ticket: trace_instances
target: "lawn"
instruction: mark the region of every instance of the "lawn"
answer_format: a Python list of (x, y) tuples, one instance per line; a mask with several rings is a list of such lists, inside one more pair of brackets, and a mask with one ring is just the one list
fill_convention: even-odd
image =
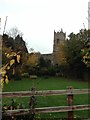
[[(56, 90), (67, 89), (68, 86), (73, 86), (73, 88), (78, 89), (83, 89), (88, 88), (88, 82), (84, 82), (79, 80), (63, 78), (55, 77), (45, 78), (41, 77), (41, 78), (34, 79), (32, 80), (28, 78), (24, 78), (20, 81), (10, 81), (8, 85), (5, 85), (3, 91), (9, 91), (7, 92), (16, 91), (26, 91), (31, 90), (32, 87), (35, 87), (36, 90)], [(63, 106), (67, 105), (67, 96), (63, 95), (61, 96), (50, 96), (36, 97), (37, 104), (36, 107), (40, 107), (57, 106)], [(56, 117), (54, 118), (67, 118), (67, 113), (49, 113), (47, 114), (41, 114), (35, 116), (37, 117), (52, 118)], [(77, 105), (82, 104), (88, 104), (88, 95), (84, 94), (86, 95), (75, 95), (74, 98), (74, 102), (75, 106), (77, 103)], [(14, 98), (17, 102), (22, 103), (25, 108), (29, 107), (29, 99), (31, 98)], [(88, 116), (88, 111), (77, 111), (76, 113), (75, 111), (75, 116), (79, 118), (87, 118)], [(3, 104), (10, 104), (12, 98), (4, 98), (3, 100)]]
[(16, 91), (27, 90), (31, 90), (32, 87), (35, 87), (37, 91), (38, 90), (54, 90), (67, 89), (68, 86), (73, 86), (73, 88), (78, 89), (78, 88), (85, 89), (83, 88), (88, 88), (88, 82), (84, 82), (82, 81), (69, 79), (65, 78), (53, 77), (46, 78), (40, 77), (42, 78), (32, 79), (32, 80), (28, 78), (23, 78), (22, 80), (16, 81), (10, 81), (8, 85), (5, 85), (3, 91)]

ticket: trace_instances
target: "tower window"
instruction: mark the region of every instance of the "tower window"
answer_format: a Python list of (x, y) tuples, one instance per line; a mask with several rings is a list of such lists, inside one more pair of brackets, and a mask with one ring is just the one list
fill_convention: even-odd
[(57, 45), (59, 43), (59, 39), (57, 39)]

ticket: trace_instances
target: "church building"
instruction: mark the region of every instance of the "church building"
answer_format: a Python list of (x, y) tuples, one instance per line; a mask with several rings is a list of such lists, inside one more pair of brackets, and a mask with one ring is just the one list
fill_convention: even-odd
[(53, 65), (58, 64), (59, 66), (60, 62), (60, 59), (63, 59), (62, 56), (59, 55), (62, 55), (62, 46), (63, 46), (66, 39), (66, 32), (65, 34), (61, 28), (61, 31), (57, 32), (56, 33), (54, 29), (54, 36), (53, 49), (53, 53), (49, 54), (42, 54), (42, 57), (46, 60), (50, 60)]

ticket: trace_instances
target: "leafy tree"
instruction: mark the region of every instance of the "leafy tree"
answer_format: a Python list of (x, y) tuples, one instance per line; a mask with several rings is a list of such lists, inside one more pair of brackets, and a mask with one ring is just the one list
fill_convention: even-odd
[[(87, 38), (84, 48), (82, 49), (81, 50), (84, 55), (83, 58), (83, 62), (88, 66), (86, 67), (90, 67), (90, 30), (87, 30), (89, 31), (85, 31), (88, 33), (84, 35), (87, 37)], [(87, 36), (87, 34), (88, 34), (88, 35)]]
[(14, 40), (14, 45), (15, 51), (21, 51), (27, 53), (28, 53), (28, 52), (25, 41), (24, 41), (22, 37), (19, 36), (21, 35), (17, 35)]
[(31, 76), (31, 74), (34, 75), (37, 73), (38, 65), (39, 57), (40, 53), (39, 53), (31, 52), (33, 53), (29, 53), (27, 56), (26, 65), (25, 63), (26, 68), (26, 72), (30, 74)]
[[(21, 63), (23, 63), (19, 65), (21, 66), (14, 66), (14, 70), (15, 74), (14, 73), (13, 78), (18, 79), (19, 79), (19, 77), (23, 71), (23, 69), (26, 67), (24, 67), (27, 60), (26, 60), (28, 52), (26, 46), (25, 42), (22, 37), (21, 38), (18, 34), (17, 36), (14, 40), (11, 36), (10, 38), (7, 34), (4, 34), (2, 37), (2, 42), (3, 40), (2, 45), (2, 55), (3, 67), (8, 61), (8, 60), (6, 56), (7, 53), (12, 54), (10, 53), (14, 52), (18, 53), (18, 51), (21, 51), (22, 55), (22, 58)], [(12, 71), (11, 72), (12, 74)]]
[(39, 60), (39, 64), (38, 65), (40, 68), (45, 67), (46, 67), (46, 62), (42, 56), (41, 56)]
[(34, 53), (36, 52), (28, 54), (28, 58), (27, 63), (28, 65), (33, 67), (37, 66), (38, 62), (38, 53)]
[[(87, 41), (86, 40), (86, 35), (85, 37), (86, 31), (86, 30), (82, 32), (81, 30), (80, 33), (76, 34), (72, 33), (69, 35), (69, 39), (66, 41), (65, 46), (66, 58), (70, 68), (71, 72), (75, 74), (73, 75), (79, 78), (82, 78), (84, 73), (86, 69), (86, 65), (84, 64), (82, 58), (83, 60), (83, 54), (81, 53), (81, 49), (85, 47), (83, 46), (85, 46)], [(85, 31), (85, 35), (84, 33)]]

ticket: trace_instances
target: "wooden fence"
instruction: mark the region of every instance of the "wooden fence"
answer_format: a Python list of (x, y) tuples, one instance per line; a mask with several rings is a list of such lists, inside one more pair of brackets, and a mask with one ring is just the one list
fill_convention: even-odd
[[(3, 92), (2, 95), (3, 99), (5, 97), (9, 98), (12, 97), (23, 97), (38, 96), (43, 96), (58, 95), (67, 95), (67, 100), (68, 106), (63, 106), (51, 107), (35, 108), (33, 110), (34, 113), (36, 114), (41, 113), (61, 112), (68, 112), (68, 118), (66, 119), (71, 120), (73, 120), (74, 116), (74, 112), (72, 111), (83, 110), (88, 110), (90, 109), (90, 105), (88, 103), (84, 105), (73, 105), (73, 98), (75, 94), (88, 94), (90, 93), (90, 89), (74, 89), (71, 87), (67, 88), (69, 89), (63, 90), (51, 90), (35, 91), (36, 90), (32, 91), (27, 91), (11, 92)], [(3, 113), (5, 116), (9, 116), (14, 115), (12, 116), (24, 115), (29, 114), (31, 111), (32, 113), (31, 109), (18, 109), (14, 110), (7, 110)]]

